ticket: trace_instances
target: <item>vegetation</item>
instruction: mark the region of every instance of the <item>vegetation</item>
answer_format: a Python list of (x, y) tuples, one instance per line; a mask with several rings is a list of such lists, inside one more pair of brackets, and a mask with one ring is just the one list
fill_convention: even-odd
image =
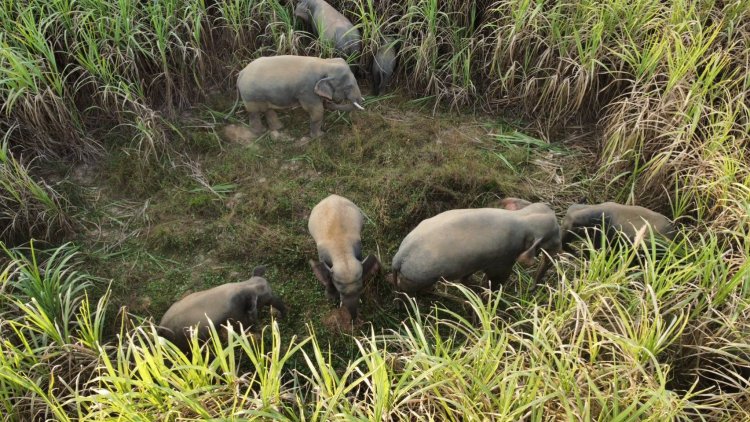
[[(327, 115), (325, 138), (305, 146), (263, 138), (243, 146), (226, 141), (222, 123), (232, 105), (236, 72), (253, 57), (274, 54), (332, 55), (332, 51), (294, 19), (292, 2), (277, 0), (186, 1), (0, 1), (0, 135), (0, 233), (4, 254), (0, 278), (0, 405), (7, 420), (196, 419), (216, 418), (502, 420), (741, 420), (750, 418), (750, 244), (748, 238), (750, 103), (750, 2), (619, 0), (560, 2), (518, 0), (449, 2), (431, 0), (330, 2), (359, 25), (366, 44), (359, 62), (367, 64), (381, 34), (395, 34), (402, 40), (393, 96), (367, 99), (367, 112)], [(608, 249), (563, 256), (544, 285), (534, 286), (522, 271), (497, 295), (475, 286), (443, 285), (434, 297), (413, 299), (401, 310), (381, 276), (368, 286), (363, 312), (370, 321), (346, 335), (305, 263), (315, 252), (306, 229), (306, 215), (315, 203), (332, 191), (350, 197), (368, 214), (363, 246), (388, 264), (402, 237), (422, 219), (451, 208), (489, 206), (505, 195), (550, 202), (559, 213), (580, 197), (636, 203), (662, 211), (684, 224), (676, 242), (663, 252), (645, 238), (609, 254)], [(156, 336), (152, 321), (184, 293), (243, 278), (259, 262), (269, 265), (268, 280), (291, 307), (289, 319), (272, 322), (258, 338), (232, 332), (224, 343), (217, 333), (201, 352), (187, 357)], [(283, 113), (284, 131), (298, 138), (307, 128), (304, 112)]]

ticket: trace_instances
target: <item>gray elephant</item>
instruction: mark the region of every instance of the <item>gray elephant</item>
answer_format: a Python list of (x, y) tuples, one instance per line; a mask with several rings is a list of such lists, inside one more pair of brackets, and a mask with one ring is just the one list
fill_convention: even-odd
[(324, 40), (333, 44), (336, 50), (347, 57), (360, 52), (362, 47), (360, 31), (343, 15), (324, 0), (300, 0), (295, 9), (295, 15), (313, 27), (316, 34)]
[(331, 195), (321, 201), (312, 209), (308, 223), (308, 229), (316, 243), (319, 261), (309, 261), (313, 272), (326, 290), (327, 297), (333, 301), (339, 300), (348, 311), (353, 321), (357, 318), (359, 301), (365, 282), (379, 271), (380, 264), (376, 257), (371, 254), (362, 260), (361, 234), (364, 218), (360, 209), (352, 201), (337, 195)]
[(340, 58), (326, 59), (302, 56), (282, 55), (283, 56), (261, 57), (251, 62), (240, 72), (237, 82), (239, 95), (250, 115), (250, 123), (254, 131), (262, 133), (265, 129), (261, 121), (260, 113), (264, 113), (271, 131), (272, 137), (277, 138), (282, 127), (275, 110), (300, 106), (310, 114), (310, 138), (316, 138), (323, 134), (321, 127), (325, 109), (344, 111), (363, 110), (363, 99), (356, 79), (344, 60)]
[[(611, 202), (590, 205), (586, 204), (574, 204), (569, 207), (561, 223), (561, 239), (563, 248), (569, 251), (569, 244), (577, 237), (583, 236), (588, 231), (597, 245), (600, 240), (600, 233), (604, 232), (609, 240), (613, 240), (618, 232), (624, 235), (633, 242), (637, 233), (646, 226), (650, 226), (656, 234), (671, 241), (675, 234), (675, 229), (672, 223), (666, 216), (643, 207), (624, 205)], [(597, 228), (601, 230), (589, 230)]]
[(397, 49), (396, 45), (397, 41), (389, 37), (383, 37), (383, 42), (378, 48), (373, 60), (371, 71), (371, 82), (374, 95), (380, 95), (386, 88), (393, 74), (396, 65), (397, 53)]
[[(638, 232), (649, 226), (656, 235), (671, 241), (675, 235), (675, 229), (671, 221), (663, 215), (643, 207), (623, 205), (611, 202), (590, 205), (586, 204), (574, 204), (569, 207), (561, 223), (561, 248), (568, 252), (573, 252), (570, 243), (588, 233), (595, 247), (601, 244), (601, 235), (604, 234), (609, 241), (614, 241), (620, 233), (632, 242), (636, 237)], [(538, 282), (552, 263), (544, 256), (537, 277)]]
[(478, 271), (483, 271), (494, 289), (498, 288), (509, 276), (516, 261), (527, 267), (535, 262), (537, 254), (543, 250), (554, 254), (560, 249), (560, 231), (554, 212), (547, 205), (510, 198), (502, 201), (506, 209), (487, 208), (477, 209), (462, 209), (447, 211), (423, 221), (405, 237), (392, 261), (393, 281), (397, 290), (412, 293), (429, 288), (441, 278), (449, 280), (464, 280)]
[(196, 328), (200, 341), (205, 341), (209, 336), (209, 318), (213, 325), (217, 328), (228, 323), (236, 327), (241, 324), (245, 329), (258, 320), (258, 310), (269, 305), (278, 310), (282, 318), (286, 313), (286, 307), (280, 298), (274, 295), (268, 282), (263, 276), (265, 272), (265, 266), (259, 266), (254, 269), (251, 279), (242, 282), (228, 283), (206, 290), (193, 293), (173, 304), (164, 315), (159, 324), (159, 334), (185, 352), (189, 351), (190, 335), (190, 330)]

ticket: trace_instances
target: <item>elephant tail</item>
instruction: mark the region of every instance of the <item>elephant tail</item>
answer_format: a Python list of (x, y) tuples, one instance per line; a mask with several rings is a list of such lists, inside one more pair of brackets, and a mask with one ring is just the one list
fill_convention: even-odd
[(232, 108), (224, 117), (223, 121), (226, 123), (229, 119), (230, 116), (234, 115), (235, 112), (240, 102), (240, 97), (239, 86), (237, 86), (236, 89), (236, 100)]

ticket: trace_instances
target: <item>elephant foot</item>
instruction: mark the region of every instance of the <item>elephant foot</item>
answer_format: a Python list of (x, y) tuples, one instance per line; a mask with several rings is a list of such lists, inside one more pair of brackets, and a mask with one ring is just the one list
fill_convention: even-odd
[(282, 141), (286, 142), (287, 141), (291, 141), (292, 139), (291, 137), (280, 132), (273, 130), (275, 131), (270, 131), (270, 135), (272, 140), (277, 141)]

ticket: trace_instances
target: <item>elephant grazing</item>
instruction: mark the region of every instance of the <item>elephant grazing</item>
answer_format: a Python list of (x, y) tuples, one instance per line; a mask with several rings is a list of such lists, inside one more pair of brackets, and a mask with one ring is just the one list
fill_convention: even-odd
[(380, 95), (386, 88), (393, 74), (396, 64), (397, 56), (396, 41), (389, 37), (383, 37), (383, 42), (374, 56), (371, 71), (371, 82), (374, 95)]
[[(588, 233), (591, 237), (593, 244), (597, 246), (601, 244), (601, 235), (604, 234), (608, 240), (613, 241), (620, 233), (633, 242), (639, 233), (647, 227), (651, 227), (656, 235), (671, 241), (675, 235), (675, 230), (671, 221), (663, 215), (643, 207), (624, 205), (612, 202), (591, 205), (585, 204), (574, 204), (569, 207), (560, 225), (561, 248), (568, 252), (572, 251), (570, 245), (575, 239)], [(538, 283), (552, 263), (544, 256), (536, 278)]]
[(361, 247), (361, 234), (364, 218), (362, 212), (352, 201), (337, 195), (331, 195), (321, 201), (312, 209), (308, 223), (308, 229), (316, 243), (319, 261), (309, 261), (315, 275), (325, 288), (328, 298), (333, 301), (339, 299), (345, 308), (349, 311), (352, 321), (357, 318), (359, 301), (365, 281), (375, 274), (380, 269), (380, 264), (375, 256), (369, 255), (363, 261)]
[(361, 52), (362, 45), (360, 32), (344, 15), (339, 12), (324, 0), (300, 0), (295, 9), (295, 15), (307, 23), (311, 24), (316, 34), (324, 40), (333, 44), (335, 48), (339, 53), (348, 57), (356, 53)]
[(365, 110), (362, 105), (363, 99), (355, 77), (344, 60), (340, 58), (327, 59), (301, 56), (283, 55), (281, 56), (261, 57), (251, 62), (240, 72), (237, 82), (238, 92), (250, 116), (250, 123), (254, 131), (261, 133), (266, 131), (260, 119), (260, 112), (265, 114), (273, 138), (278, 138), (282, 125), (277, 116), (275, 110), (300, 106), (310, 114), (310, 138), (316, 138), (323, 134), (321, 127), (325, 108), (342, 111), (350, 111), (354, 109)]
[(190, 335), (190, 329), (195, 328), (201, 341), (205, 341), (209, 336), (209, 319), (217, 328), (228, 323), (236, 327), (240, 324), (246, 328), (257, 320), (259, 309), (269, 305), (278, 310), (282, 318), (286, 313), (286, 307), (280, 298), (274, 295), (268, 282), (263, 276), (265, 272), (265, 266), (258, 266), (253, 271), (253, 275), (249, 280), (242, 282), (228, 283), (206, 290), (193, 293), (173, 304), (164, 315), (159, 324), (159, 334), (173, 343), (184, 352), (189, 351)]
[(429, 288), (441, 278), (452, 280), (464, 279), (479, 271), (483, 271), (491, 282), (493, 290), (507, 280), (516, 261), (526, 266), (532, 265), (541, 249), (555, 254), (560, 248), (560, 231), (554, 212), (545, 203), (531, 203), (521, 200), (509, 199), (504, 201), (505, 209), (486, 208), (449, 210), (423, 221), (405, 237), (392, 261), (393, 281), (397, 290), (412, 293)]
[(592, 233), (595, 243), (598, 243), (599, 233), (603, 232), (612, 241), (618, 232), (623, 234), (631, 241), (635, 240), (636, 234), (646, 226), (650, 226), (655, 233), (671, 241), (675, 234), (674, 226), (668, 218), (661, 214), (643, 207), (623, 205), (611, 202), (590, 205), (586, 204), (574, 204), (569, 207), (561, 224), (562, 247), (569, 250), (569, 244), (578, 236), (584, 235), (589, 229), (598, 228), (603, 230)]

